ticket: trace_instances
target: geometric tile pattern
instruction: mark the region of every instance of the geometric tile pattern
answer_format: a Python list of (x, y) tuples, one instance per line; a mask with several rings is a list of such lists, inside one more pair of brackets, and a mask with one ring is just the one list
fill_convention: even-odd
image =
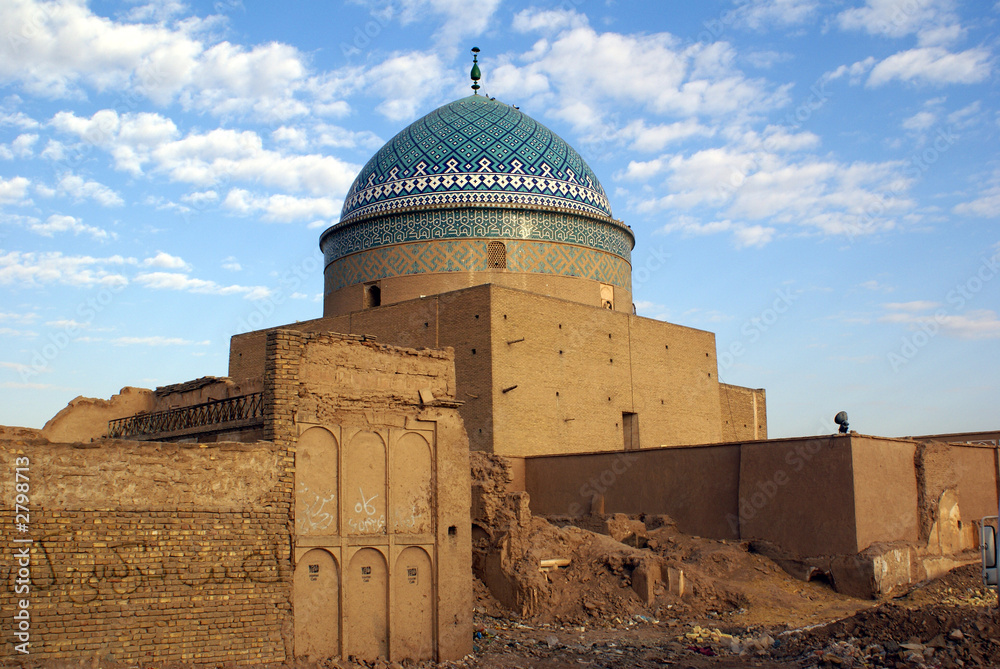
[(321, 238), (320, 244), (328, 264), (347, 255), (382, 246), (416, 241), (470, 238), (516, 238), (560, 242), (590, 247), (602, 251), (613, 253), (629, 262), (634, 240), (630, 229), (610, 220), (602, 221), (560, 212), (502, 209), (476, 207), (463, 209), (444, 209), (399, 213), (330, 228)]
[[(461, 239), (457, 240), (436, 240), (379, 247), (335, 260), (327, 273), (331, 280), (328, 290), (335, 290), (365, 282), (398, 276), (439, 272), (484, 271), (488, 269), (488, 239)], [(631, 290), (631, 265), (619, 256), (575, 245), (518, 239), (503, 240), (506, 246), (507, 271), (552, 274), (585, 278)]]
[(527, 205), (556, 207), (584, 212), (602, 217), (612, 217), (611, 210), (603, 188), (591, 169), (577, 152), (548, 128), (508, 105), (483, 96), (473, 95), (445, 105), (412, 123), (383, 146), (362, 169), (347, 194), (340, 221), (346, 223), (357, 219), (388, 213), (406, 207), (473, 203), (488, 206), (510, 206)]

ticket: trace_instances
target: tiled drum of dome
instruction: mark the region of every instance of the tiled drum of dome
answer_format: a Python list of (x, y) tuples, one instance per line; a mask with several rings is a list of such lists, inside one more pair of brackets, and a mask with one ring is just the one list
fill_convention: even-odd
[(629, 262), (632, 245), (631, 233), (621, 226), (555, 212), (485, 208), (469, 208), (400, 213), (332, 229), (323, 238), (321, 244), (327, 264), (351, 254), (382, 246), (431, 239), (484, 238), (514, 238), (553, 241), (583, 245), (614, 254)]
[(403, 208), (439, 205), (476, 203), (537, 206), (567, 209), (602, 218), (611, 218), (611, 212), (606, 196), (597, 178), (575, 150), (544, 126), (506, 104), (480, 96), (470, 96), (444, 106), (416, 121), (391, 139), (363, 168), (348, 193), (341, 217), (342, 224), (365, 217), (382, 215)]

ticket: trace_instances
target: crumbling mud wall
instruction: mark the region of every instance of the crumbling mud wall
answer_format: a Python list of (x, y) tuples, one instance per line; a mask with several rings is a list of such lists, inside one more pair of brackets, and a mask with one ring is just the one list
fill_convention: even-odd
[(153, 391), (142, 388), (126, 387), (108, 400), (83, 397), (77, 397), (45, 424), (40, 433), (47, 439), (58, 443), (87, 442), (107, 435), (108, 421), (123, 417), (154, 410), (156, 399)]
[(292, 642), (290, 537), (291, 476), (284, 466), (284, 455), (269, 443), (165, 444), (99, 440), (91, 443), (57, 444), (25, 432), (5, 431), (0, 437), (0, 455), (9, 474), (0, 481), (0, 494), (6, 502), (0, 515), (6, 538), (1, 604), (5, 620), (16, 620), (23, 637), (4, 640), (2, 659), (44, 661), (54, 666), (83, 659), (97, 664), (155, 662), (213, 663), (252, 667), (289, 658)]

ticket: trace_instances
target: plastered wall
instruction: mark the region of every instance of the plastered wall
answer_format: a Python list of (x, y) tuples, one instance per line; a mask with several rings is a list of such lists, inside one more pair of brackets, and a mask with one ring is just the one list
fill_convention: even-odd
[[(104, 441), (71, 445), (16, 437), (0, 441), (3, 460), (11, 465), (11, 474), (0, 481), (0, 492), (6, 500), (15, 500), (13, 466), (17, 457), (27, 458), (29, 531), (16, 536), (32, 538), (27, 589), (19, 594), (13, 542), (5, 546), (2, 604), (5, 618), (12, 621), (16, 601), (29, 601), (31, 660), (86, 659), (132, 663), (142, 661), (231, 664), (251, 667), (283, 660), (292, 647), (291, 627), (290, 534), (291, 476), (282, 471), (282, 451), (267, 443), (192, 445)], [(0, 651), (5, 659), (25, 658), (15, 650), (11, 635)], [(5, 528), (14, 528), (14, 509), (5, 504), (1, 516)]]
[[(853, 434), (849, 440), (852, 460), (851, 467), (854, 480), (854, 496), (857, 551), (863, 551), (873, 543), (898, 541), (917, 542), (919, 538), (918, 527), (918, 483), (915, 466), (916, 443), (908, 441), (866, 437)], [(848, 438), (838, 438), (839, 444)]]
[(740, 466), (740, 445), (729, 444), (686, 448), (664, 448), (629, 452), (529, 457), (523, 459), (524, 489), (529, 493), (532, 512), (541, 515), (566, 515), (578, 517), (589, 513), (593, 498), (603, 497), (605, 513), (650, 514), (666, 514), (676, 521), (679, 530), (690, 534), (721, 539), (739, 539), (739, 528), (727, 520), (737, 515)]

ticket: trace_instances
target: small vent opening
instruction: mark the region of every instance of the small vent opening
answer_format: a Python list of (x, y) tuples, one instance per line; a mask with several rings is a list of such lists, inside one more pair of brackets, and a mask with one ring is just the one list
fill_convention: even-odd
[(503, 242), (496, 241), (488, 242), (487, 249), (488, 268), (495, 269), (507, 269), (506, 248)]

